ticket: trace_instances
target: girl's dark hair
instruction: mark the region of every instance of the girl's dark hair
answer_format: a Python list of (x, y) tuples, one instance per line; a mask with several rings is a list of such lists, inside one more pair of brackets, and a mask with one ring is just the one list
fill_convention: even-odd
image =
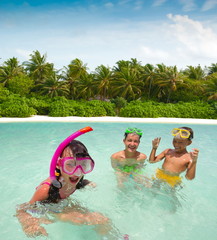
[(72, 140), (68, 146), (69, 146), (72, 151), (74, 157), (75, 155), (76, 159), (78, 157), (89, 157), (91, 158), (89, 154), (87, 149), (84, 144), (77, 140)]
[(56, 186), (58, 185), (54, 184), (54, 182), (51, 183), (50, 188), (48, 194), (49, 195), (47, 200), (45, 200), (47, 204), (48, 203), (57, 203), (61, 198), (59, 192), (59, 190), (62, 186), (61, 182), (59, 182), (59, 179), (61, 175), (60, 169), (56, 168), (55, 171), (55, 172), (59, 174), (60, 175), (56, 177), (56, 181), (58, 181), (60, 188)]
[[(61, 198), (59, 193), (59, 189), (63, 186), (62, 185), (59, 180), (61, 176), (61, 172), (60, 169), (56, 168), (56, 172), (58, 176), (56, 176), (56, 181), (58, 181), (60, 187), (57, 187), (57, 184), (52, 183), (49, 190), (48, 195), (49, 193), (48, 199), (42, 202), (49, 203), (57, 203)], [(65, 147), (69, 147), (71, 150), (73, 154), (76, 158), (79, 157), (88, 157), (92, 159), (89, 154), (87, 149), (84, 144), (77, 140), (73, 140)], [(80, 189), (86, 186), (89, 182), (88, 180), (84, 179), (84, 175), (77, 184), (76, 187), (76, 189)]]

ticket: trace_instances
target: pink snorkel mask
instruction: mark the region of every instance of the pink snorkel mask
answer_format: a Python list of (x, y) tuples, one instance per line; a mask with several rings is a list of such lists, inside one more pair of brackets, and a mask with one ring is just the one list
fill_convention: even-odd
[(91, 158), (87, 157), (79, 158), (69, 157), (65, 157), (67, 158), (63, 158), (59, 159), (58, 164), (62, 167), (62, 171), (67, 174), (70, 175), (75, 175), (80, 176), (80, 174), (85, 174), (89, 173), (93, 170), (94, 166), (94, 162)]
[(74, 133), (68, 137), (59, 145), (54, 154), (51, 161), (50, 166), (50, 178), (52, 182), (52, 183), (55, 187), (59, 188), (61, 187), (59, 182), (56, 180), (55, 171), (58, 159), (59, 159), (60, 155), (66, 146), (73, 140), (81, 135), (93, 130), (90, 126), (83, 128)]

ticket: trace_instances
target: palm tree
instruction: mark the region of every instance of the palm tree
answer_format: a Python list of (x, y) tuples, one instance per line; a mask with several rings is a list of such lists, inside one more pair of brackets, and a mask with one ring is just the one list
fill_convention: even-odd
[(154, 81), (156, 76), (155, 67), (151, 64), (147, 64), (143, 67), (142, 74), (141, 72), (144, 84), (144, 86), (147, 90), (148, 88), (148, 99), (152, 98), (151, 97), (151, 93), (153, 89), (154, 91), (155, 87), (155, 85)]
[(46, 79), (44, 83), (40, 84), (40, 92), (43, 96), (44, 95), (48, 96), (52, 98), (58, 96), (63, 96), (67, 97), (69, 93), (69, 90), (66, 84), (66, 82), (61, 80), (60, 77), (62, 76), (58, 75), (57, 74), (57, 73), (53, 71), (51, 75)]
[(93, 83), (94, 79), (94, 74), (87, 74), (89, 73), (81, 75), (79, 81), (77, 85), (78, 95), (77, 97), (81, 97), (83, 99), (88, 100), (94, 97), (96, 92), (96, 89)]
[(172, 66), (168, 67), (163, 64), (157, 64), (156, 75), (156, 83), (159, 87), (159, 95), (160, 97), (165, 96), (167, 96), (167, 98), (166, 102), (169, 102), (171, 93), (177, 90), (177, 84), (182, 83), (183, 83), (183, 75), (178, 71), (176, 66)]
[(94, 84), (97, 89), (98, 87), (98, 93), (96, 94), (99, 94), (101, 100), (104, 100), (110, 96), (110, 82), (112, 81), (113, 75), (113, 74), (109, 67), (103, 66), (105, 65), (101, 65), (96, 68), (94, 73), (95, 77), (95, 81), (92, 83)]
[(24, 69), (19, 63), (17, 59), (17, 58), (14, 57), (4, 62), (3, 66), (0, 67), (0, 82), (3, 83), (3, 86), (7, 86), (9, 80), (13, 78), (24, 74)]
[(47, 78), (52, 71), (54, 67), (53, 64), (45, 62), (47, 57), (46, 54), (42, 55), (40, 53), (37, 49), (36, 51), (32, 52), (34, 53), (29, 55), (31, 56), (30, 60), (23, 63), (26, 67), (25, 69), (29, 75), (35, 82), (35, 84), (42, 84)]
[(130, 65), (131, 69), (139, 74), (140, 72), (141, 74), (142, 68), (141, 62), (137, 61), (137, 59), (135, 58), (131, 58)]
[(64, 67), (65, 71), (63, 71), (63, 79), (67, 82), (69, 89), (69, 96), (71, 99), (75, 99), (77, 94), (77, 85), (76, 87), (78, 80), (79, 82), (80, 77), (86, 75), (87, 73), (87, 65), (85, 64), (80, 60), (76, 58), (77, 59), (72, 60), (70, 64), (66, 67), (65, 68)]
[(132, 100), (139, 99), (141, 95), (143, 84), (143, 82), (138, 77), (138, 73), (133, 70), (128, 66), (127, 67), (123, 67), (122, 66), (121, 71), (117, 72), (114, 73), (114, 77), (112, 81), (111, 82), (111, 86), (113, 97), (120, 96), (118, 97), (122, 97), (128, 100)]
[(141, 72), (142, 69), (141, 62), (138, 62), (136, 58), (131, 58), (131, 61), (127, 60), (128, 61), (124, 60), (121, 60), (116, 63), (117, 65), (117, 66), (113, 68), (114, 73), (115, 72), (119, 72), (124, 68), (131, 68), (133, 72), (134, 71), (138, 73)]
[(112, 70), (115, 72), (120, 72), (123, 68), (127, 68), (130, 67), (130, 61), (120, 60), (117, 62), (116, 63), (117, 66), (114, 66)]
[(197, 67), (190, 66), (186, 66), (188, 67), (183, 71), (184, 75), (186, 75), (188, 78), (196, 80), (204, 80), (205, 76), (206, 76), (205, 72), (201, 67), (199, 64)]
[(217, 63), (213, 64), (215, 63), (211, 64), (210, 68), (209, 66), (208, 69), (208, 75), (212, 74), (217, 72)]
[(207, 77), (207, 80), (205, 84), (205, 90), (207, 97), (208, 95), (208, 100), (215, 100), (216, 102), (217, 98), (217, 72), (215, 72), (211, 74)]

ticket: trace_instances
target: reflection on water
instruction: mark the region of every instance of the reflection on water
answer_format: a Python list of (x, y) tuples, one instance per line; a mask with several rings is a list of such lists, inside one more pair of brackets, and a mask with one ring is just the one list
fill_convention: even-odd
[[(117, 197), (120, 201), (119, 205), (124, 209), (135, 207), (137, 205), (140, 210), (142, 211), (146, 210), (150, 208), (154, 208), (163, 211), (173, 213), (171, 212), (176, 212), (180, 207), (181, 209), (183, 203), (187, 202), (187, 197), (182, 190), (184, 186), (180, 185), (173, 188), (166, 183), (150, 179), (149, 185), (146, 181), (144, 185), (135, 181), (130, 178), (124, 184), (124, 186), (120, 187), (117, 191)], [(126, 203), (126, 208), (123, 207)]]

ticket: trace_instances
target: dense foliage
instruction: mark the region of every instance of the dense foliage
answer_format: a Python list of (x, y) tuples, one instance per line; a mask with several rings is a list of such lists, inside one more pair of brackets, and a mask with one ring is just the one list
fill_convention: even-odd
[(165, 117), (217, 119), (217, 64), (211, 64), (211, 66), (202, 69), (200, 65), (196, 67), (188, 66), (183, 70), (178, 70), (176, 66), (166, 66), (162, 64), (153, 65), (149, 64), (143, 65), (134, 58), (129, 61), (121, 60), (112, 68), (101, 65), (96, 68), (94, 72), (88, 73), (87, 64), (83, 64), (82, 60), (76, 59), (72, 60), (69, 65), (60, 70), (56, 70), (53, 64), (46, 61), (46, 55), (41, 55), (39, 51), (34, 51), (30, 56), (30, 60), (20, 64), (17, 58), (13, 57), (4, 62), (0, 67), (0, 117), (27, 117), (33, 115), (45, 115), (57, 117), (74, 116), (92, 117), (97, 116), (106, 116), (139, 117), (145, 118), (154, 117)]

